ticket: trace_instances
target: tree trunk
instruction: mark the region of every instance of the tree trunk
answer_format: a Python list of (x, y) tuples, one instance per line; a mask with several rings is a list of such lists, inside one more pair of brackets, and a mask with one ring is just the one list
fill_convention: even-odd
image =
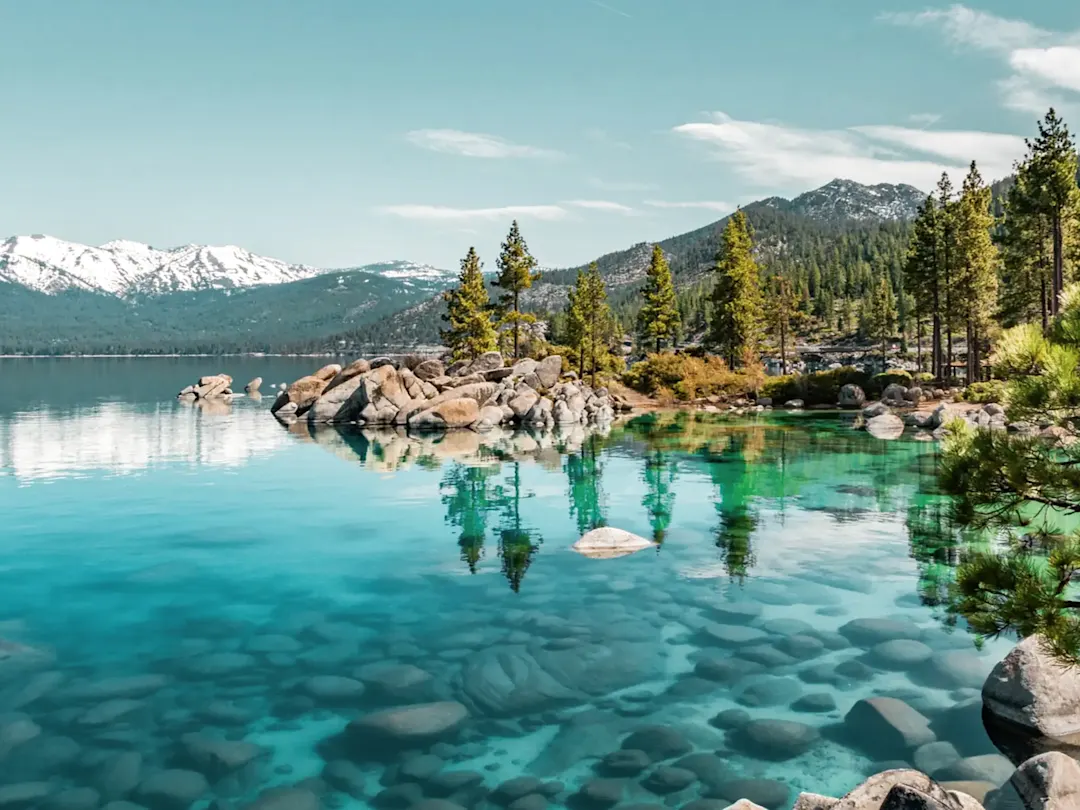
[(782, 375), (786, 376), (787, 372), (786, 353), (786, 325), (782, 319), (780, 325), (780, 341), (781, 367)]
[(1040, 300), (1042, 324), (1042, 328), (1044, 333), (1048, 331), (1049, 327), (1049, 304), (1048, 300), (1045, 268), (1040, 265)]
[(659, 354), (661, 350), (661, 338), (657, 335), (655, 344), (656, 348), (656, 353)]
[(941, 332), (939, 286), (935, 278), (933, 290), (932, 340), (931, 372), (937, 380), (941, 378)]
[(974, 380), (974, 341), (973, 336), (974, 332), (973, 323), (969, 316), (966, 327), (966, 338), (967, 346), (965, 374), (965, 381), (966, 385), (970, 385)]
[(1064, 260), (1063, 253), (1063, 230), (1061, 212), (1055, 211), (1052, 220), (1053, 242), (1053, 299), (1051, 303), (1051, 312), (1055, 317), (1059, 312), (1060, 305), (1059, 298), (1064, 286), (1063, 265)]
[(923, 334), (923, 322), (921, 314), (917, 319), (916, 323), (917, 335), (917, 372), (919, 373), (923, 372), (922, 340)]
[(514, 314), (515, 318), (514, 323), (514, 331), (513, 354), (514, 359), (516, 360), (520, 359), (519, 350), (519, 333), (520, 321), (518, 317), (519, 313), (519, 295), (515, 290), (514, 297)]

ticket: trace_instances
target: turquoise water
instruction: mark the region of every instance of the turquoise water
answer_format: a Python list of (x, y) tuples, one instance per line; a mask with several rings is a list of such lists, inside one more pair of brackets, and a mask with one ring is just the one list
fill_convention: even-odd
[[(934, 445), (917, 441), (878, 442), (834, 416), (780, 416), (754, 421), (667, 415), (638, 418), (603, 433), (454, 435), (416, 440), (392, 433), (285, 430), (268, 414), (268, 400), (203, 407), (175, 402), (172, 394), (204, 372), (289, 381), (322, 361), (316, 359), (0, 360), (0, 640), (0, 786), (33, 782), (29, 800), (89, 810), (119, 799), (168, 810), (222, 800), (242, 806), (274, 786), (296, 791), (269, 795), (299, 806), (406, 808), (428, 798), (468, 807), (597, 807), (644, 803), (681, 807), (704, 796), (721, 807), (745, 794), (774, 810), (789, 807), (800, 790), (840, 795), (886, 763), (913, 757), (844, 717), (859, 699), (896, 696), (929, 719), (933, 737), (968, 757), (996, 753), (979, 720), (978, 686), (1010, 642), (975, 648), (963, 627), (949, 627), (940, 600), (955, 551), (943, 537), (944, 502), (933, 492)], [(569, 549), (580, 533), (604, 522), (661, 541), (657, 549), (614, 560), (585, 559)], [(378, 714), (389, 707), (416, 706), (412, 713)]]

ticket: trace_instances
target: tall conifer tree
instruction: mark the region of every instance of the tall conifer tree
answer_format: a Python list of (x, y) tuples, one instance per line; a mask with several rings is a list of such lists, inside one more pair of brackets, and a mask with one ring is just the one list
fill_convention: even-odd
[(526, 242), (520, 233), (518, 223), (514, 219), (497, 261), (498, 275), (495, 284), (503, 291), (500, 297), (501, 325), (510, 325), (513, 337), (512, 352), (516, 360), (520, 355), (520, 328), (522, 324), (536, 322), (535, 315), (521, 312), (520, 303), (521, 294), (539, 277), (539, 273), (534, 272), (536, 261), (529, 252)]
[(642, 291), (643, 304), (638, 317), (639, 333), (644, 343), (655, 343), (655, 351), (659, 354), (663, 340), (673, 344), (677, 338), (681, 322), (672, 276), (668, 262), (660, 245), (654, 245), (650, 263), (646, 273), (646, 283)]
[(579, 271), (575, 287), (570, 290), (568, 312), (568, 329), (571, 346), (576, 349), (579, 360), (579, 376), (584, 377), (587, 370), (591, 371), (592, 382), (595, 386), (600, 354), (607, 351), (616, 325), (607, 301), (606, 288), (595, 261), (587, 271)]
[(1029, 159), (1027, 164), (1032, 176), (1035, 208), (1049, 220), (1052, 245), (1052, 287), (1051, 314), (1056, 315), (1059, 310), (1059, 298), (1066, 282), (1066, 243), (1080, 224), (1080, 190), (1077, 186), (1078, 159), (1075, 142), (1067, 127), (1052, 107), (1038, 126), (1038, 137), (1027, 142)]
[(981, 377), (981, 359), (982, 347), (992, 327), (997, 291), (998, 252), (993, 243), (990, 231), (995, 223), (990, 211), (991, 190), (984, 182), (973, 160), (963, 184), (962, 193), (956, 211), (956, 238), (958, 259), (957, 298), (963, 311), (966, 332), (967, 350), (966, 382), (970, 384)]
[(760, 276), (758, 267), (752, 256), (752, 236), (750, 226), (744, 213), (739, 209), (730, 217), (721, 239), (721, 246), (716, 264), (716, 284), (713, 292), (710, 331), (710, 340), (733, 369), (756, 360), (763, 316)]
[(442, 318), (449, 323), (449, 328), (441, 332), (441, 339), (451, 351), (454, 360), (473, 359), (481, 354), (497, 349), (497, 338), (489, 309), (489, 297), (481, 270), (482, 266), (475, 249), (470, 247), (466, 256), (461, 262), (458, 286), (444, 293), (444, 299), (447, 303), (447, 312)]

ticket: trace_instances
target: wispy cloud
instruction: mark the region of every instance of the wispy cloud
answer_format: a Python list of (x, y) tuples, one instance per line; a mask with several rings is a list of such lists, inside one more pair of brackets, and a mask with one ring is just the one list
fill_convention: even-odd
[(956, 4), (944, 9), (929, 9), (919, 12), (887, 12), (878, 16), (880, 20), (896, 25), (920, 28), (937, 28), (954, 44), (987, 50), (1006, 52), (1048, 39), (1052, 36), (1049, 32), (1024, 21), (1001, 17), (967, 7), (961, 4)]
[(596, 189), (614, 192), (641, 192), (654, 190), (658, 187), (655, 184), (630, 181), (626, 182), (614, 181), (616, 182), (607, 181), (597, 178), (590, 178), (588, 181), (589, 185)]
[(1051, 106), (1080, 109), (1080, 98), (1073, 94), (1080, 92), (1080, 32), (1053, 32), (1019, 19), (1007, 18), (956, 4), (943, 9), (931, 9), (914, 13), (886, 13), (878, 18), (885, 22), (901, 26), (936, 30), (952, 45), (961, 49), (973, 49), (991, 54), (1002, 60), (1010, 74), (997, 82), (1004, 107), (1041, 116)]
[(697, 209), (721, 212), (729, 212), (734, 210), (735, 206), (729, 203), (720, 201), (675, 201), (645, 200), (644, 204), (651, 207), (662, 209)]
[(909, 116), (908, 120), (917, 126), (929, 127), (940, 121), (942, 116), (936, 113), (917, 113)]
[(493, 135), (449, 129), (426, 129), (407, 132), (405, 138), (414, 145), (432, 151), (469, 157), (493, 159), (524, 158), (557, 159), (565, 156), (561, 152), (529, 145), (514, 143)]
[(625, 18), (632, 19), (632, 16), (628, 13), (598, 0), (589, 0), (595, 6), (602, 9)]
[(628, 215), (636, 213), (634, 209), (626, 205), (616, 202), (604, 200), (570, 200), (563, 203), (568, 206), (584, 209), (616, 213)]
[(768, 123), (738, 120), (718, 112), (712, 121), (687, 123), (674, 128), (675, 133), (709, 145), (715, 158), (731, 165), (735, 171), (765, 188), (794, 188), (807, 185), (819, 185), (838, 177), (869, 184), (882, 182), (905, 183), (924, 189), (931, 188), (943, 171), (960, 176), (972, 158), (980, 163), (985, 177), (998, 178), (1011, 171), (1012, 162), (1023, 154), (1022, 138), (994, 133), (956, 131), (942, 132), (891, 126), (867, 126), (833, 130), (813, 130)]
[(416, 204), (382, 206), (380, 210), (385, 213), (412, 220), (438, 222), (496, 221), (511, 218), (535, 219), (545, 221), (553, 221), (563, 219), (567, 213), (565, 209), (556, 205), (516, 205), (488, 208), (465, 208)]

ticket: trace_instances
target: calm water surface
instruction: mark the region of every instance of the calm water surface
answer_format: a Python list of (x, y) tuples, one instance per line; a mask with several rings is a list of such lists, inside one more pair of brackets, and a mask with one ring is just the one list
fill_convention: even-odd
[[(969, 757), (996, 752), (981, 727), (977, 689), (1009, 642), (976, 650), (964, 629), (947, 627), (939, 602), (951, 553), (940, 532), (945, 504), (933, 493), (934, 445), (910, 441), (878, 442), (835, 417), (789, 416), (743, 421), (653, 415), (598, 433), (453, 435), (417, 440), (391, 433), (285, 430), (269, 415), (267, 399), (203, 407), (175, 402), (173, 394), (204, 372), (288, 382), (320, 364), (318, 359), (193, 358), (130, 360), (0, 360), (0, 785), (40, 781), (39, 798), (81, 787), (79, 810), (122, 799), (165, 810), (222, 799), (244, 805), (272, 786), (301, 786), (285, 795), (291, 806), (404, 808), (433, 797), (468, 807), (596, 807), (648, 803), (680, 807), (702, 796), (731, 801), (745, 794), (772, 808), (787, 808), (802, 789), (838, 796), (886, 763), (912, 754), (844, 717), (862, 697), (896, 696), (930, 719), (930, 735)], [(581, 558), (568, 548), (583, 531), (604, 523), (661, 540), (658, 550), (604, 561)], [(418, 710), (349, 723), (387, 708), (420, 704)], [(612, 755), (623, 746), (646, 752)]]

